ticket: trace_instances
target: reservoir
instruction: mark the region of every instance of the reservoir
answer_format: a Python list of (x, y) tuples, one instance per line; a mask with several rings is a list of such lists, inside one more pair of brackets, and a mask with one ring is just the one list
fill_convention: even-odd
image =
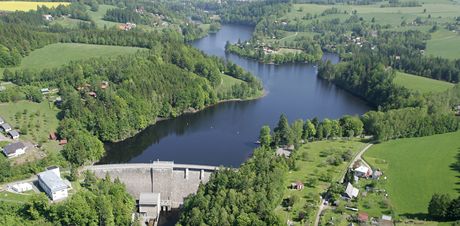
[[(262, 64), (256, 61), (225, 53), (224, 48), (227, 41), (233, 42), (248, 40), (253, 32), (253, 28), (239, 25), (223, 25), (221, 30), (217, 33), (191, 43), (195, 47), (209, 55), (213, 55), (225, 58), (237, 64), (253, 74), (261, 80), (267, 93), (265, 97), (257, 100), (221, 103), (194, 114), (186, 114), (173, 119), (161, 121), (147, 128), (132, 138), (116, 143), (106, 144), (107, 154), (100, 163), (148, 163), (156, 160), (171, 161), (178, 163), (214, 165), (237, 167), (248, 158), (255, 147), (260, 128), (264, 125), (275, 126), (281, 114), (286, 114), (290, 121), (316, 117), (321, 118), (338, 118), (346, 114), (359, 115), (371, 109), (367, 103), (339, 88), (316, 77), (317, 69), (315, 65), (298, 63), (294, 64), (274, 65)], [(324, 58), (335, 62), (339, 60), (337, 56), (325, 54)]]

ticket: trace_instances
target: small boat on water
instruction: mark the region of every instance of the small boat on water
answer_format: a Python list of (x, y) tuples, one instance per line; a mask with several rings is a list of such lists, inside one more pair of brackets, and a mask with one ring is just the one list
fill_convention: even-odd
[(257, 144), (261, 144), (262, 143), (258, 140), (253, 143)]

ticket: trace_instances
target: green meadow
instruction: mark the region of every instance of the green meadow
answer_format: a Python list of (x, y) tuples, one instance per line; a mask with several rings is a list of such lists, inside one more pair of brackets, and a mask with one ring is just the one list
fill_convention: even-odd
[[(143, 49), (132, 47), (113, 46), (85, 44), (65, 43), (58, 43), (56, 44), (52, 44), (36, 50), (30, 53), (30, 55), (23, 58), (20, 66), (11, 69), (11, 70), (20, 69), (39, 70), (61, 66), (72, 61), (81, 60), (97, 57), (109, 57), (118, 55), (131, 54)], [(4, 71), (0, 68), (0, 72)]]
[(427, 47), (426, 54), (431, 55), (443, 57), (451, 59), (460, 59), (460, 32), (454, 32), (442, 29), (432, 34), (432, 38), (427, 43)]
[(454, 86), (454, 84), (447, 82), (428, 78), (405, 73), (401, 72), (398, 71), (394, 80), (395, 83), (402, 86), (414, 91), (417, 91), (421, 93), (433, 93), (446, 91)]
[(387, 142), (375, 145), (366, 152), (364, 157), (373, 167), (382, 169), (387, 178), (386, 187), (393, 207), (397, 214), (403, 216), (423, 218), (427, 213), (427, 207), (433, 193), (447, 193), (454, 197), (459, 196), (460, 188), (458, 181), (460, 174), (460, 132), (449, 133), (425, 137), (400, 139)]

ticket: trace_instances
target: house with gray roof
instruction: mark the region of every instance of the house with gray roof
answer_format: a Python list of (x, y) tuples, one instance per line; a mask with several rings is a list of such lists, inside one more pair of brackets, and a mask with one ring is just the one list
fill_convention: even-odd
[(15, 140), (18, 139), (19, 139), (20, 134), (16, 130), (12, 130), (8, 132), (8, 134), (11, 138)]
[(24, 143), (20, 142), (15, 142), (17, 143), (12, 143), (4, 147), (2, 151), (8, 158), (16, 157), (25, 153), (27, 147)]
[(8, 132), (12, 130), (12, 128), (8, 123), (4, 123), (0, 125), (0, 129), (5, 132)]
[(60, 175), (59, 168), (55, 169), (51, 169), (44, 172), (38, 174), (38, 181), (40, 186), (45, 192), (53, 201), (60, 200), (64, 199), (68, 197), (68, 185), (61, 179)]

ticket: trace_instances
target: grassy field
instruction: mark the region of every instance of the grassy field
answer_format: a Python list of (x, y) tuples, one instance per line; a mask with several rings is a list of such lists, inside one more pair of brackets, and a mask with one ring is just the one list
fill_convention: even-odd
[(29, 56), (23, 58), (20, 66), (12, 69), (13, 70), (17, 68), (20, 69), (41, 70), (47, 68), (57, 67), (76, 60), (88, 59), (92, 57), (109, 57), (119, 55), (131, 54), (143, 49), (133, 47), (111, 46), (83, 44), (68, 43), (59, 43), (55, 44), (49, 45), (31, 52)]
[(418, 91), (422, 93), (433, 93), (445, 91), (453, 87), (455, 85), (454, 84), (442, 81), (414, 75), (401, 72), (397, 72), (396, 75), (394, 82), (398, 85), (400, 85), (414, 91)]
[(427, 42), (427, 49), (426, 54), (430, 55), (439, 56), (451, 59), (460, 59), (460, 33), (450, 31), (443, 29), (432, 34), (432, 39)]
[(233, 85), (242, 83), (244, 81), (235, 78), (228, 75), (223, 74), (222, 77), (222, 81), (220, 85), (216, 88), (218, 93), (225, 93), (232, 90), (231, 89), (231, 88)]
[(23, 11), (36, 10), (38, 5), (39, 6), (56, 7), (56, 6), (61, 5), (67, 5), (71, 3), (67, 2), (44, 2), (14, 1), (0, 1), (0, 11)]
[[(300, 191), (289, 189), (284, 193), (284, 198), (298, 196), (298, 201), (294, 203), (293, 207), (289, 212), (285, 207), (279, 206), (275, 211), (284, 223), (289, 219), (292, 220), (296, 218), (300, 210), (310, 209), (309, 218), (308, 222), (314, 222), (314, 217), (318, 208), (319, 202), (319, 196), (322, 192), (326, 191), (330, 184), (330, 181), (337, 181), (339, 180), (348, 164), (348, 162), (344, 162), (337, 166), (329, 165), (326, 161), (328, 157), (348, 150), (355, 154), (367, 145), (359, 141), (333, 140), (335, 141), (322, 141), (309, 143), (302, 146), (297, 152), (295, 157), (296, 161), (297, 170), (288, 172), (286, 188), (293, 182), (300, 181), (306, 184), (304, 189)], [(314, 183), (306, 182), (313, 179)], [(300, 221), (295, 223), (300, 226)]]
[(451, 133), (419, 138), (412, 138), (395, 140), (375, 145), (367, 152), (364, 157), (373, 167), (382, 169), (388, 178), (386, 186), (392, 204), (397, 214), (404, 216), (423, 218), (427, 212), (428, 203), (433, 193), (448, 193), (453, 197), (459, 196), (460, 186), (458, 179), (460, 173), (458, 167), (455, 169), (453, 164), (460, 162), (460, 132)]
[(106, 13), (108, 9), (112, 9), (117, 8), (116, 6), (106, 5), (99, 5), (98, 11), (95, 12), (88, 10), (88, 13), (92, 20), (94, 20), (96, 23), (97, 27), (102, 28), (105, 26), (109, 28), (110, 27), (116, 26), (122, 23), (120, 23), (109, 21), (103, 20), (103, 18)]

